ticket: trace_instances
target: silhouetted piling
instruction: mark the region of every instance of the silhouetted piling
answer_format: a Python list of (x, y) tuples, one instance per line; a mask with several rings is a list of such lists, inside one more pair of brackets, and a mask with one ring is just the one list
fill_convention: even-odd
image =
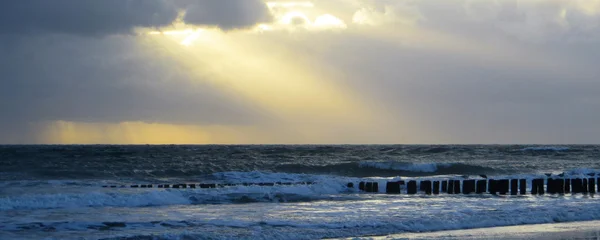
[(510, 183), (508, 179), (497, 180), (497, 189), (500, 195), (506, 195), (509, 191), (509, 189)]
[(449, 194), (453, 194), (454, 192), (454, 180), (449, 180), (448, 182), (447, 193)]
[(426, 193), (424, 194), (431, 195), (432, 193), (432, 182), (428, 180), (424, 181), (421, 181), (421, 189)]
[(497, 181), (493, 179), (489, 179), (488, 182), (488, 190), (490, 194), (496, 195), (498, 190), (497, 189)]
[(560, 178), (562, 179), (555, 179), (556, 184), (557, 184), (556, 188), (556, 192), (559, 194), (564, 194), (565, 192), (565, 183), (564, 179)]
[(386, 193), (391, 194), (399, 194), (401, 190), (400, 182), (387, 182), (386, 187)]
[(481, 194), (487, 192), (487, 180), (477, 180), (477, 182), (476, 193)]
[(527, 185), (527, 180), (525, 179), (519, 179), (519, 184), (520, 194), (522, 195), (526, 195)]
[(365, 191), (365, 182), (360, 182), (359, 185), (359, 190), (364, 191)]
[(417, 192), (417, 182), (413, 180), (412, 180), (407, 183), (407, 194), (416, 194)]
[(365, 185), (365, 192), (373, 192), (373, 182), (367, 182)]
[(454, 180), (454, 189), (453, 193), (456, 194), (460, 194), (461, 192), (461, 181), (459, 180)]
[(534, 195), (543, 195), (544, 193), (544, 179), (533, 179), (532, 181), (532, 185), (531, 194)]
[[(564, 194), (564, 180), (562, 179), (552, 179), (552, 185), (553, 194)], [(550, 181), (550, 179), (547, 180)]]
[(510, 180), (510, 191), (511, 195), (517, 195), (519, 190), (518, 187), (518, 179), (514, 179)]
[(565, 179), (565, 183), (564, 190), (565, 193), (570, 193), (571, 191), (571, 179)]
[(379, 190), (378, 182), (373, 182), (372, 185), (371, 193), (372, 192), (376, 193), (380, 191)]
[(445, 180), (441, 182), (441, 192), (448, 192), (448, 181)]
[(199, 187), (202, 188), (216, 188), (216, 184), (199, 184)]
[(475, 180), (464, 180), (463, 183), (463, 188), (462, 192), (463, 194), (467, 194), (474, 193), (475, 192), (476, 184)]
[(582, 192), (583, 183), (582, 179), (578, 178), (574, 179), (571, 179), (571, 189), (573, 194), (583, 193)]
[(593, 194), (596, 193), (596, 183), (595, 178), (589, 178), (588, 181), (589, 193)]
[(433, 194), (437, 194), (436, 195), (440, 193), (440, 181), (433, 181)]
[(584, 179), (586, 178), (582, 179), (582, 193), (584, 194), (588, 194), (589, 189), (588, 184), (588, 179)]

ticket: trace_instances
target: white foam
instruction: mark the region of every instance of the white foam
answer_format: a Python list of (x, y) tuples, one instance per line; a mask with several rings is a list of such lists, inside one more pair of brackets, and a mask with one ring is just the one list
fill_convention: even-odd
[[(67, 225), (74, 224), (78, 221), (89, 221), (89, 215), (93, 215), (95, 223), (118, 220), (127, 223), (128, 227), (118, 231), (121, 236), (137, 236), (169, 229), (172, 237), (208, 238), (215, 236), (225, 239), (233, 239), (240, 237), (270, 239), (316, 239), (328, 237), (342, 237), (391, 234), (395, 233), (433, 231), (558, 222), (589, 220), (600, 219), (600, 203), (597, 199), (581, 196), (549, 197), (505, 197), (479, 198), (460, 196), (420, 197), (394, 196), (378, 195), (378, 198), (367, 198), (348, 201), (321, 201), (310, 203), (289, 203), (283, 204), (263, 203), (227, 205), (166, 206), (158, 208), (100, 209), (85, 209), (75, 212), (65, 212), (72, 215)], [(176, 227), (170, 228), (146, 223), (158, 220)], [(40, 220), (24, 218), (11, 218), (11, 221), (23, 222)], [(35, 216), (47, 219), (42, 213)], [(47, 216), (53, 216), (54, 212), (49, 212)], [(61, 226), (68, 231), (69, 226)], [(85, 234), (90, 231), (80, 231)]]

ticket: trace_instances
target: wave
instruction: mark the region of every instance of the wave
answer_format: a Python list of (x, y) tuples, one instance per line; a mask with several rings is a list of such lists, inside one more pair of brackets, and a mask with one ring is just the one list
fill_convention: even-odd
[(535, 151), (542, 152), (551, 152), (570, 151), (571, 149), (572, 148), (561, 146), (535, 146), (533, 147), (526, 147), (521, 149), (521, 151), (528, 151), (537, 152)]
[[(408, 232), (423, 232), (547, 223), (557, 223), (600, 219), (600, 203), (592, 198), (555, 198), (549, 197), (513, 198), (508, 201), (504, 198), (476, 199), (461, 197), (445, 198), (441, 203), (431, 199), (405, 199), (398, 197), (384, 201), (351, 202), (341, 206), (337, 203), (303, 204), (294, 204), (262, 207), (258, 205), (249, 206), (252, 210), (246, 208), (238, 209), (216, 206), (214, 212), (203, 209), (174, 207), (153, 212), (146, 209), (132, 209), (117, 216), (101, 216), (97, 219), (81, 218), (77, 221), (54, 221), (32, 219), (0, 225), (0, 238), (9, 231), (22, 237), (31, 232), (42, 233), (52, 238), (56, 234), (105, 234), (112, 230), (110, 239), (286, 239), (315, 239), (378, 235)], [(100, 209), (89, 212), (91, 214), (105, 210)], [(357, 209), (369, 209), (366, 211), (357, 211)], [(389, 209), (393, 209), (394, 214), (390, 214)], [(430, 200), (432, 204), (423, 203)], [(163, 217), (156, 219), (157, 214)]]
[(413, 172), (419, 172), (432, 173), (438, 171), (439, 168), (447, 168), (453, 164), (447, 163), (410, 163), (396, 162), (390, 161), (388, 162), (362, 162), (358, 165), (363, 168), (371, 168), (386, 169), (406, 171)]
[(329, 174), (352, 177), (384, 177), (405, 176), (410, 177), (453, 174), (460, 175), (498, 174), (505, 171), (487, 167), (462, 163), (417, 163), (390, 161), (363, 161), (356, 163), (343, 163), (327, 165), (315, 165), (293, 164), (282, 165), (277, 167), (277, 171), (285, 172), (300, 173)]
[(339, 200), (352, 199), (352, 195), (339, 195), (343, 193), (350, 193), (357, 190), (346, 188), (347, 181), (340, 179), (330, 178), (314, 184), (282, 185), (268, 186), (236, 186), (212, 189), (151, 189), (129, 188), (103, 189), (99, 187), (93, 188), (88, 187), (80, 188), (78, 192), (59, 193), (53, 192), (41, 192), (6, 196), (0, 197), (0, 210), (25, 209), (85, 208), (90, 207), (141, 207), (175, 205), (247, 203), (258, 202), (306, 202), (320, 200)]

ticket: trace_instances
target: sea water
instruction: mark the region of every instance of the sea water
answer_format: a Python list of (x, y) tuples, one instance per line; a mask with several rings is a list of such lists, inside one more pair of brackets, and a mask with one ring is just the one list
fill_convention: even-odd
[[(600, 220), (600, 198), (592, 195), (496, 196), (487, 194), (453, 195), (384, 195), (386, 181), (394, 179), (480, 178), (480, 174), (488, 176), (530, 178), (562, 173), (573, 176), (586, 176), (600, 172), (600, 146), (440, 145), (382, 145), (258, 146), (74, 146), (0, 146), (0, 239), (310, 239), (386, 235), (395, 234), (590, 220)], [(228, 183), (241, 185), (207, 189), (158, 189), (156, 184), (175, 184), (180, 183)], [(362, 194), (355, 186), (361, 181), (379, 181), (381, 194)], [(133, 184), (153, 184), (154, 188), (103, 188), (103, 186), (129, 186)], [(303, 184), (263, 186), (242, 183), (311, 183)], [(356, 183), (349, 189), (348, 182)]]

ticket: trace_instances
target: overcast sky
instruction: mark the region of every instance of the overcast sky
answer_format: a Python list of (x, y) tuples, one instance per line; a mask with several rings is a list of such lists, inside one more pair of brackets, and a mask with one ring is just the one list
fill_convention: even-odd
[(330, 0), (296, 1), (226, 0), (3, 0), (0, 4), (0, 143), (406, 143), (536, 143), (543, 144), (600, 143), (600, 0)]

